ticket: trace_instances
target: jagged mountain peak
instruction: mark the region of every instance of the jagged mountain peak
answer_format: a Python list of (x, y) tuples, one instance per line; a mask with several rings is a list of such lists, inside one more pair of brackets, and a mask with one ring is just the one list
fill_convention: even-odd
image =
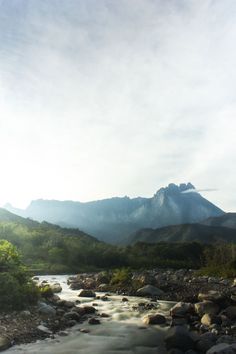
[(19, 215), (32, 218), (38, 221), (47, 221), (61, 226), (72, 227), (76, 227), (98, 238), (98, 239), (112, 243), (118, 243), (132, 233), (142, 228), (158, 228), (170, 225), (186, 223), (193, 223), (200, 222), (209, 217), (222, 215), (224, 212), (200, 195), (192, 184), (189, 182), (177, 185), (172, 183), (166, 187), (159, 189), (155, 195), (151, 198), (130, 198), (126, 196), (122, 198), (112, 198), (84, 203), (67, 201), (41, 200), (33, 201), (26, 210), (20, 211), (15, 209), (14, 212)]
[(182, 193), (188, 191), (192, 191), (190, 190), (196, 191), (196, 189), (192, 183), (188, 182), (189, 183), (180, 183), (179, 185), (172, 183), (170, 183), (167, 187), (163, 187), (158, 190), (155, 194), (154, 197), (156, 197), (160, 195), (160, 194), (167, 193)]

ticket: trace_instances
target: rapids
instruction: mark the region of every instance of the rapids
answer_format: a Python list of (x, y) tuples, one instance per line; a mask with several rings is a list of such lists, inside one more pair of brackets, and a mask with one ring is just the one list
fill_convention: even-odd
[[(54, 339), (48, 339), (34, 343), (23, 345), (14, 346), (3, 353), (36, 354), (42, 353), (49, 354), (155, 354), (162, 354), (166, 353), (163, 339), (166, 328), (157, 325), (153, 326), (144, 325), (142, 321), (142, 317), (148, 314), (157, 312), (157, 309), (143, 313), (132, 308), (140, 302), (150, 302), (150, 300), (143, 298), (126, 296), (129, 302), (122, 302), (122, 296), (114, 295), (111, 294), (107, 301), (87, 298), (79, 298), (82, 304), (86, 304), (91, 305), (95, 302), (99, 313), (105, 313), (111, 316), (108, 318), (99, 318), (102, 324), (98, 325), (89, 325), (86, 321), (67, 330), (68, 336), (60, 336), (56, 335)], [(41, 280), (47, 280), (50, 282), (60, 282), (63, 291), (59, 294), (62, 299), (73, 300), (78, 300), (78, 290), (71, 290), (66, 283), (67, 276), (41, 276)], [(174, 302), (159, 302), (158, 312), (167, 315), (170, 308)], [(80, 332), (80, 329), (87, 329), (89, 333)]]

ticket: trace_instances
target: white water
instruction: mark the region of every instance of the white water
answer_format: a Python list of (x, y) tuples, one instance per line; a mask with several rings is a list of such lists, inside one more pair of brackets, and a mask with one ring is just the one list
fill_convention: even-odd
[[(164, 348), (163, 338), (166, 328), (159, 326), (147, 326), (143, 324), (142, 317), (150, 313), (156, 313), (158, 310), (153, 310), (143, 313), (132, 309), (132, 305), (142, 302), (151, 302), (147, 299), (134, 297), (126, 297), (129, 299), (128, 303), (121, 302), (122, 296), (110, 296), (108, 301), (103, 301), (95, 299), (82, 298), (78, 298), (79, 290), (73, 291), (66, 285), (67, 276), (43, 276), (42, 279), (46, 279), (50, 282), (59, 282), (63, 289), (60, 295), (61, 299), (74, 300), (79, 300), (84, 304), (92, 305), (92, 303), (98, 303), (97, 307), (99, 313), (105, 313), (110, 315), (109, 319), (97, 317), (101, 320), (101, 325), (89, 325), (86, 320), (83, 324), (79, 324), (68, 330), (69, 335), (65, 337), (56, 336), (56, 339), (48, 339), (31, 344), (16, 346), (6, 351), (8, 354), (12, 353), (27, 354), (37, 354), (41, 353), (48, 354), (155, 354), (167, 353)], [(157, 313), (167, 314), (169, 309), (174, 303), (161, 302)], [(89, 329), (89, 333), (83, 333), (78, 330), (83, 329)]]

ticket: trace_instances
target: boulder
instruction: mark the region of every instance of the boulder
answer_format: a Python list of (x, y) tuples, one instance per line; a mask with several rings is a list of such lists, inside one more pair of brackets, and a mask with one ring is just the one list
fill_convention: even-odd
[(194, 349), (195, 345), (194, 339), (193, 338), (191, 334), (185, 327), (181, 326), (176, 326), (169, 329), (165, 337), (165, 341), (167, 349), (176, 348), (186, 351), (190, 349)]
[(77, 296), (82, 297), (96, 297), (96, 295), (94, 291), (86, 289), (82, 289), (79, 295)]
[(201, 323), (206, 326), (209, 326), (213, 324), (221, 324), (222, 321), (220, 317), (215, 315), (206, 314), (204, 315), (203, 315), (201, 319)]
[(70, 288), (73, 290), (79, 290), (83, 288), (83, 283), (75, 281), (74, 281), (70, 283)]
[(165, 293), (162, 290), (154, 286), (150, 285), (147, 285), (137, 290), (137, 295), (140, 296), (161, 296)]
[(218, 314), (219, 310), (220, 310), (219, 306), (215, 303), (211, 301), (202, 301), (204, 302), (195, 303), (194, 306), (195, 311), (198, 315), (202, 317), (205, 314), (214, 315)]
[(230, 345), (226, 343), (219, 343), (221, 344), (217, 344), (210, 348), (206, 353), (207, 354), (235, 354), (236, 347), (235, 349), (233, 346), (234, 345)]
[(8, 349), (11, 345), (11, 343), (9, 339), (5, 337), (1, 336), (0, 337), (0, 351), (2, 351)]
[(222, 301), (224, 297), (223, 294), (219, 292), (214, 290), (211, 290), (205, 293), (199, 293), (198, 295), (198, 299), (201, 301), (207, 301), (218, 302)]
[(182, 317), (186, 315), (187, 313), (191, 313), (193, 309), (193, 305), (191, 303), (179, 302), (171, 308), (170, 311), (171, 316), (175, 317)]
[(60, 283), (53, 283), (55, 284), (50, 284), (50, 286), (52, 290), (53, 293), (60, 293), (62, 291), (62, 287), (61, 287)]
[(40, 313), (46, 316), (51, 317), (56, 315), (56, 310), (51, 306), (43, 302), (39, 302), (38, 304), (38, 308), (39, 312)]
[(166, 323), (166, 319), (165, 316), (164, 316), (160, 314), (150, 314), (148, 315), (143, 318), (143, 322), (148, 325), (159, 325), (164, 324)]
[(221, 312), (221, 314), (223, 314), (227, 316), (230, 320), (235, 320), (236, 318), (236, 306), (230, 306), (228, 307)]
[(70, 320), (76, 320), (77, 322), (80, 321), (81, 316), (76, 312), (72, 311), (65, 313), (63, 317), (65, 318), (63, 319)]
[(99, 319), (94, 318), (90, 318), (88, 321), (89, 324), (93, 325), (97, 325), (101, 323), (99, 320)]
[(47, 327), (43, 325), (39, 325), (38, 327), (37, 325), (37, 329), (44, 333), (51, 334), (53, 333), (48, 329), (50, 328), (47, 328)]
[(208, 339), (201, 339), (197, 342), (196, 347), (196, 348), (199, 352), (203, 353), (207, 353), (205, 352), (210, 349), (215, 343), (212, 341)]

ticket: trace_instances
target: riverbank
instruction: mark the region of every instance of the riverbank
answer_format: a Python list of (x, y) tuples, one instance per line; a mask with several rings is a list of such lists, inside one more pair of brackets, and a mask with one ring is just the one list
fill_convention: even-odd
[[(222, 343), (232, 347), (232, 343), (236, 342), (236, 287), (232, 280), (202, 276), (196, 276), (192, 270), (157, 270), (129, 273), (126, 284), (124, 277), (121, 284), (112, 284), (109, 273), (83, 273), (73, 277), (59, 276), (42, 276), (36, 279), (39, 286), (50, 287), (55, 290), (36, 306), (21, 312), (1, 315), (1, 338), (7, 338), (9, 346), (15, 345), (9, 352), (20, 352), (18, 344), (31, 343), (37, 340), (47, 339), (39, 344), (31, 344), (24, 347), (24, 353), (37, 353), (38, 346), (43, 347), (43, 353), (53, 353), (54, 347), (58, 350), (56, 342), (69, 346), (71, 341), (83, 346), (86, 342), (81, 335), (87, 335), (92, 336), (94, 342), (99, 341), (101, 335), (107, 339), (111, 334), (116, 338), (118, 329), (126, 339), (126, 333), (133, 333), (132, 336), (141, 336), (140, 343), (127, 341), (126, 345), (129, 349), (128, 353), (137, 353), (131, 349), (141, 346), (141, 342), (145, 344), (145, 349), (140, 349), (138, 353), (151, 353), (157, 347), (165, 353), (165, 346), (170, 350), (176, 348), (185, 352), (185, 347), (181, 348), (182, 343), (178, 343), (178, 337), (185, 335), (188, 349), (193, 349), (198, 353), (206, 353), (215, 345)], [(101, 343), (101, 352), (110, 348)], [(171, 333), (179, 327), (183, 328), (177, 333)], [(80, 353), (88, 353), (82, 347)], [(78, 353), (72, 349), (71, 353)], [(167, 340), (169, 334), (172, 338)], [(155, 336), (159, 338), (156, 342)]]

